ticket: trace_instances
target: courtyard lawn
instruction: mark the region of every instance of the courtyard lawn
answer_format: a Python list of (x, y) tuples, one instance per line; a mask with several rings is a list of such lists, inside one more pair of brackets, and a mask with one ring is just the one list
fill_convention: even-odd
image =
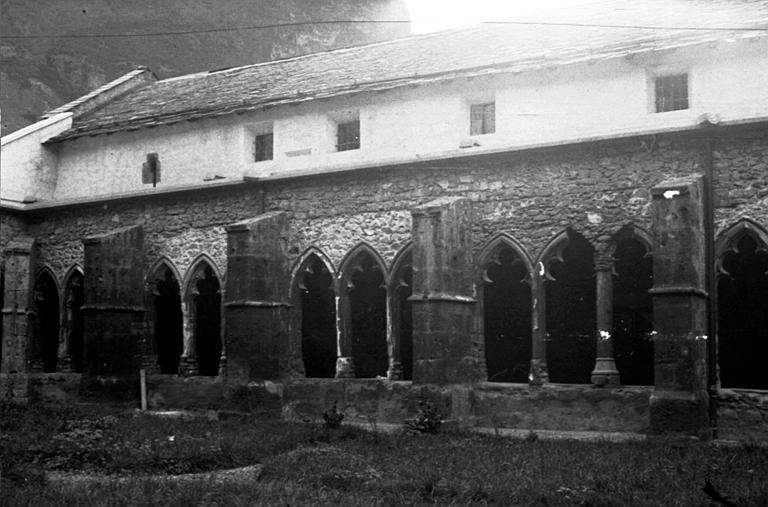
[[(0, 501), (3, 505), (376, 505), (430, 504), (447, 505), (709, 505), (713, 501), (701, 491), (707, 479), (719, 493), (738, 505), (768, 505), (768, 450), (751, 444), (728, 448), (676, 440), (628, 443), (549, 441), (533, 438), (518, 440), (464, 433), (419, 434), (400, 432), (386, 434), (346, 427), (328, 431), (322, 424), (290, 423), (262, 417), (224, 417), (166, 418), (97, 406), (84, 408), (20, 408), (4, 406), (0, 418), (0, 470), (3, 474)], [(224, 484), (210, 478), (183, 482), (147, 479), (146, 475), (180, 474), (263, 464), (259, 478)], [(76, 472), (132, 478), (97, 482), (50, 481), (48, 473)]]

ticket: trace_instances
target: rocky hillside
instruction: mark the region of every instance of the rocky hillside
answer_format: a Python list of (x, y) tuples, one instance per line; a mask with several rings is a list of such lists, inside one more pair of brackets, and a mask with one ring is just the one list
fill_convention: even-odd
[[(402, 0), (165, 0), (161, 2), (138, 0), (0, 0), (0, 107), (2, 111), (2, 134), (7, 134), (33, 122), (44, 112), (76, 98), (140, 65), (149, 67), (161, 78), (206, 70), (237, 66), (324, 50), (368, 43), (409, 35), (409, 23), (321, 24), (243, 29), (237, 28), (323, 20), (408, 20), (408, 12)], [(46, 37), (52, 35), (85, 35), (89, 37)], [(173, 35), (161, 35), (169, 32), (186, 32)]]

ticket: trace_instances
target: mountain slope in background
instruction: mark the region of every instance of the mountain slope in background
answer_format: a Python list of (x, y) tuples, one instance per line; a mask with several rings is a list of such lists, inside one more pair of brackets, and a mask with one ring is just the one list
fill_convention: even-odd
[[(155, 2), (139, 0), (0, 0), (0, 103), (3, 135), (35, 122), (42, 113), (72, 100), (141, 65), (149, 67), (161, 78), (203, 71), (244, 65), (331, 49), (380, 41), (409, 35), (409, 23), (318, 24), (238, 30), (232, 28), (327, 20), (408, 20), (408, 12), (402, 0), (170, 0)], [(70, 34), (133, 34), (128, 37), (31, 38), (25, 39), (7, 38), (14, 36), (41, 36)], [(194, 33), (174, 35), (143, 35), (181, 31)], [(219, 28), (231, 28), (227, 31), (200, 32)]]

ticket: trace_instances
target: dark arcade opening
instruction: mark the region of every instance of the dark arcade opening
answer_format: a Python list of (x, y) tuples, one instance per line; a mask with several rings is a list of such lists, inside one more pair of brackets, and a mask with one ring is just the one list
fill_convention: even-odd
[(4, 301), (5, 285), (4, 287), (5, 279), (5, 275), (4, 271), (3, 266), (0, 266), (0, 365), (2, 365), (3, 341), (2, 337), (4, 332), (4, 323), (3, 319), (5, 306)]
[(357, 258), (351, 269), (349, 298), (352, 338), (352, 352), (355, 368), (355, 377), (360, 378), (373, 378), (377, 376), (386, 376), (389, 364), (388, 358), (386, 324), (386, 292), (383, 273), (370, 254), (363, 252)]
[(195, 286), (197, 294), (194, 300), (195, 310), (195, 327), (196, 351), (199, 375), (208, 376), (218, 376), (222, 350), (221, 331), (221, 301), (220, 284), (211, 267), (206, 265), (202, 270), (201, 276), (197, 279)]
[(65, 288), (65, 304), (67, 315), (67, 328), (69, 348), (69, 353), (71, 357), (73, 370), (76, 372), (83, 372), (83, 333), (84, 329), (83, 314), (82, 308), (84, 304), (84, 276), (76, 270), (70, 277)]
[(173, 273), (166, 265), (157, 274), (153, 292), (154, 314), (155, 318), (154, 327), (157, 356), (161, 374), (177, 374), (181, 355), (183, 351), (183, 321), (181, 305), (180, 286)]
[(299, 272), (298, 282), (301, 293), (301, 310), (302, 356), (306, 377), (315, 378), (334, 378), (336, 365), (337, 351), (336, 313), (335, 293), (333, 287), (333, 277), (323, 262), (315, 256), (311, 256), (304, 264)]
[(517, 254), (508, 247), (504, 247), (499, 253), (498, 257), (485, 268), (485, 281), (483, 292), (485, 351), (486, 367), (489, 381), (528, 383), (531, 355), (531, 287), (525, 281), (528, 275), (525, 265)]
[(652, 257), (648, 255), (646, 246), (637, 239), (629, 237), (619, 241), (614, 255), (615, 261), (614, 267), (616, 275), (613, 281), (613, 325), (614, 355), (622, 385), (654, 385), (654, 352), (651, 334), (653, 330), (653, 308), (652, 297), (649, 292), (653, 284)]
[(59, 322), (59, 303), (58, 290), (55, 282), (48, 272), (43, 272), (38, 278), (35, 284), (35, 310), (37, 314), (36, 338), (38, 351), (44, 373), (55, 372), (58, 358), (60, 321)]
[(736, 244), (736, 251), (729, 251), (722, 258), (722, 272), (718, 282), (719, 338), (718, 351), (721, 383), (724, 388), (768, 389), (768, 375), (765, 368), (765, 363), (768, 358), (768, 252), (765, 245), (761, 245), (749, 234), (744, 234)]
[(584, 384), (591, 382), (591, 372), (594, 368), (596, 349), (596, 280), (594, 274), (594, 250), (591, 244), (578, 233), (570, 232), (567, 245), (562, 254), (563, 262), (553, 262), (550, 268), (553, 281), (548, 281), (546, 287), (546, 317), (548, 336), (546, 354), (550, 382)]
[(398, 326), (400, 343), (399, 349), (403, 380), (412, 380), (413, 376), (413, 328), (412, 305), (409, 299), (412, 294), (412, 274), (413, 272), (412, 265), (406, 264), (399, 268), (396, 273), (395, 280), (396, 285), (395, 290), (395, 300), (394, 304), (397, 305), (398, 322), (394, 324)]

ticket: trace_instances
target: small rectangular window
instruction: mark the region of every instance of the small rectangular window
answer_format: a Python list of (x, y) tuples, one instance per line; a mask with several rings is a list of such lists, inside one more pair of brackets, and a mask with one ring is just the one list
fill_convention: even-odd
[(160, 163), (158, 153), (150, 153), (146, 155), (146, 160), (142, 165), (142, 184), (152, 184), (154, 188), (160, 181)]
[(258, 162), (260, 161), (273, 160), (273, 133), (271, 132), (260, 134), (255, 136), (254, 147), (254, 161)]
[(662, 112), (689, 109), (688, 96), (688, 74), (677, 74), (673, 75), (660, 76), (655, 78), (655, 112)]
[(346, 122), (338, 123), (337, 128), (337, 151), (342, 151), (355, 150), (360, 148), (360, 126), (359, 119)]
[(495, 102), (490, 103), (476, 104), (471, 106), (470, 111), (470, 135), (478, 135), (495, 133)]

